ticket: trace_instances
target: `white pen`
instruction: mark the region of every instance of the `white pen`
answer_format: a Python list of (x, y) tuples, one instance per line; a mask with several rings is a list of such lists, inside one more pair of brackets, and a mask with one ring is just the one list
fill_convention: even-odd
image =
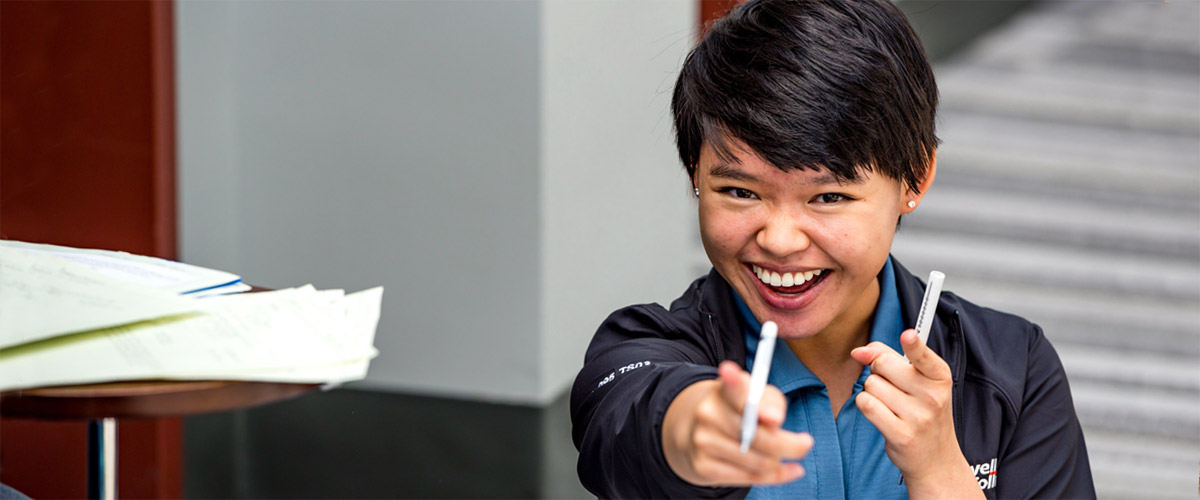
[(766, 321), (762, 326), (760, 337), (751, 374), (750, 385), (744, 410), (741, 431), (741, 452), (747, 452), (752, 441), (757, 427), (758, 419), (758, 406), (764, 392), (770, 369), (778, 329), (777, 324), (772, 321)]
[(921, 343), (923, 344), (927, 343), (936, 309), (941, 292), (945, 276), (943, 273), (935, 270), (930, 273), (927, 285), (917, 319), (916, 329)]

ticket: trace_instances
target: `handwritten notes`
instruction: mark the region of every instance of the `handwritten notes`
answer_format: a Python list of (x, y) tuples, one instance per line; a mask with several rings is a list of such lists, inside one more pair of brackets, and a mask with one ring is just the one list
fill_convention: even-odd
[(144, 379), (209, 379), (278, 381), (334, 384), (363, 378), (376, 351), (373, 345), (382, 299), (381, 286), (349, 295), (340, 290), (317, 290), (310, 286), (260, 293), (227, 295), (198, 299), (128, 282), (99, 272), (75, 260), (0, 246), (0, 390), (71, 384)]
[(193, 312), (199, 308), (197, 302), (167, 291), (135, 285), (110, 277), (81, 264), (50, 255), (24, 252), (0, 246), (0, 349), (61, 335)]
[(164, 259), (115, 251), (78, 248), (44, 244), (38, 244), (9, 240), (0, 240), (0, 249), (16, 250), (29, 254), (58, 257), (81, 264), (101, 274), (130, 284), (182, 294), (210, 294), (215, 291), (229, 293), (249, 290), (249, 286), (242, 284), (239, 276), (231, 273)]

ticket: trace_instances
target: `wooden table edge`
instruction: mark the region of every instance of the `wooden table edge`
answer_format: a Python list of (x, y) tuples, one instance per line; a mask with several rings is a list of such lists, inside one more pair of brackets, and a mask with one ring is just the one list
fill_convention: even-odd
[(177, 381), (153, 380), (149, 381), (128, 381), (94, 384), (25, 389), (0, 392), (0, 415), (10, 418), (56, 419), (143, 418), (183, 416), (241, 409), (286, 400), (316, 389), (321, 384), (222, 380), (185, 380)]

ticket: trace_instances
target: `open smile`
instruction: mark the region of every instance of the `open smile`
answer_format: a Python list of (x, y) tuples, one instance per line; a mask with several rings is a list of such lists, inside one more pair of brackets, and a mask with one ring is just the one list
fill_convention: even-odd
[(794, 309), (803, 307), (809, 303), (815, 298), (811, 292), (826, 280), (833, 271), (826, 269), (818, 269), (803, 271), (783, 271), (767, 269), (750, 263), (747, 268), (757, 279), (759, 283), (756, 287), (764, 300), (773, 307), (784, 309)]

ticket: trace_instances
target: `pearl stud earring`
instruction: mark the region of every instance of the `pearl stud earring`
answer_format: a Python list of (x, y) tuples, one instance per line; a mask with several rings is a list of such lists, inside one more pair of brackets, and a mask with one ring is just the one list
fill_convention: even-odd
[(917, 204), (914, 200), (910, 200), (909, 202), (908, 200), (907, 206), (910, 208), (915, 208)]
[(694, 190), (695, 196), (699, 197), (700, 193), (699, 189), (698, 188), (694, 188)]

